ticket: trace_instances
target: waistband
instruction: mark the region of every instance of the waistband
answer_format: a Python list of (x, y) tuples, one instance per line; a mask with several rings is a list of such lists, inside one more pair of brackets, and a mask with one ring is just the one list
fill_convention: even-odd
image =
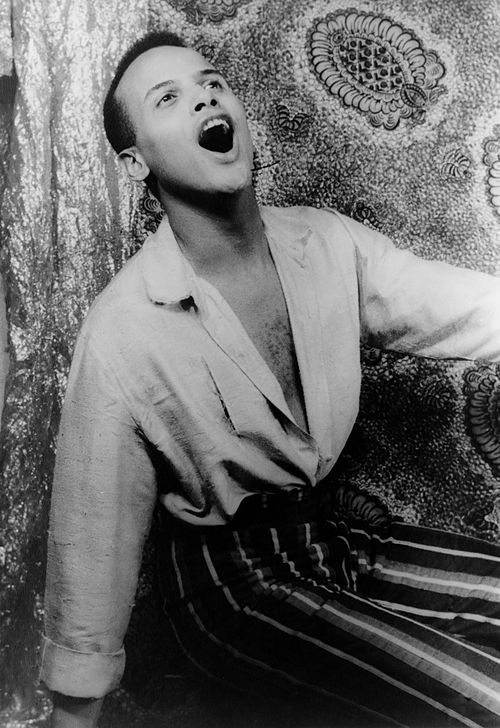
[(228, 524), (221, 526), (193, 526), (177, 520), (172, 524), (175, 530), (196, 531), (214, 535), (219, 531), (238, 531), (252, 529), (292, 526), (328, 520), (345, 521), (348, 525), (361, 524), (383, 530), (387, 529), (393, 521), (387, 507), (376, 495), (360, 490), (353, 485), (339, 484), (333, 479), (329, 478), (311, 487), (296, 488), (285, 491), (270, 493), (263, 492), (252, 494), (244, 498), (232, 519)]
[(327, 516), (331, 512), (335, 502), (336, 484), (330, 481), (320, 483), (312, 487), (297, 488), (275, 493), (259, 493), (250, 495), (243, 500), (228, 527), (236, 530), (254, 525), (268, 526), (279, 525), (284, 523), (292, 525), (299, 523), (315, 521)]

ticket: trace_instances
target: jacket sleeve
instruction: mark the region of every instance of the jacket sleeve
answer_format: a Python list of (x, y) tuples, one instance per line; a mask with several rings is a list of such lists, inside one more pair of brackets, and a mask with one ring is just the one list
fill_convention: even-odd
[(85, 337), (81, 335), (73, 359), (60, 426), (51, 506), (45, 606), (45, 630), (40, 677), (50, 689), (70, 696), (99, 698), (118, 686), (124, 669), (125, 659), (123, 640), (132, 609), (144, 541), (147, 535), (156, 498), (155, 472), (134, 420), (127, 407), (127, 393), (122, 390), (118, 377)]
[(423, 259), (407, 251), (396, 248), (387, 237), (343, 216), (339, 216), (354, 243), (357, 269), (362, 342), (381, 348), (434, 358), (482, 359), (492, 361), (500, 361), (500, 278), (483, 273), (453, 266), (447, 263)]

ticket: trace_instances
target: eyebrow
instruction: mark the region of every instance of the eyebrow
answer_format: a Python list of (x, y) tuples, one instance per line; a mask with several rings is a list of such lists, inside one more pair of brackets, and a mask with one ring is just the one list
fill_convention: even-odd
[[(175, 85), (175, 80), (164, 80), (156, 84), (147, 91), (145, 95), (144, 100), (145, 100), (153, 93), (159, 89)], [(198, 71), (194, 74), (198, 79), (202, 79), (208, 76), (215, 75), (223, 78), (223, 76), (217, 69), (213, 68), (206, 68)]]

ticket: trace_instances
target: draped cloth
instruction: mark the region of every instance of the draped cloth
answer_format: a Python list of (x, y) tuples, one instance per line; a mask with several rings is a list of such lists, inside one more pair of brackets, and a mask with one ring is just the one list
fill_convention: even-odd
[(133, 197), (123, 179), (118, 176), (114, 157), (101, 132), (101, 111), (104, 88), (121, 52), (146, 26), (145, 6), (136, 0), (93, 3), (69, 0), (28, 0), (14, 3), (12, 18), (13, 60), (17, 81), (5, 189), (2, 202), (2, 269), (6, 281), (11, 364), (3, 416), (2, 445), (1, 528), (4, 566), (0, 588), (0, 642), (5, 645), (0, 670), (0, 686), (15, 699), (20, 714), (32, 698), (22, 692), (34, 683), (37, 668), (36, 654), (41, 624), (46, 530), (55, 438), (64, 386), (76, 332), (90, 301), (122, 264), (130, 238)]
[(10, 76), (13, 71), (13, 46), (11, 28), (11, 12), (12, 14), (11, 0), (2, 0), (0, 3), (0, 76)]
[[(330, 205), (387, 234), (398, 244), (421, 255), (499, 274), (500, 178), (500, 63), (497, 51), (500, 23), (496, 0), (475, 4), (423, 0), (415, 10), (401, 0), (387, 6), (374, 0), (359, 10), (337, 0), (314, 0), (305, 5), (295, 0), (96, 0), (0, 0), (0, 75), (11, 78), (16, 90), (0, 141), (7, 151), (1, 201), (1, 263), (7, 291), (8, 330), (11, 359), (2, 424), (0, 507), (0, 644), (0, 687), (9, 718), (26, 716), (32, 708), (41, 620), (47, 516), (58, 419), (75, 336), (91, 301), (160, 219), (159, 205), (124, 179), (102, 132), (101, 105), (114, 65), (129, 43), (147, 29), (169, 28), (183, 36), (221, 69), (246, 106), (256, 149), (255, 184), (262, 203)], [(500, 378), (496, 367), (485, 363), (422, 361), (369, 349), (363, 351), (364, 382), (359, 422), (339, 468), (339, 478), (378, 493), (394, 512), (413, 522), (450, 528), (492, 540), (499, 540)], [(147, 642), (140, 617), (134, 617), (129, 634), (130, 665), (141, 665), (141, 643)], [(148, 597), (147, 569), (139, 585), (137, 614)]]

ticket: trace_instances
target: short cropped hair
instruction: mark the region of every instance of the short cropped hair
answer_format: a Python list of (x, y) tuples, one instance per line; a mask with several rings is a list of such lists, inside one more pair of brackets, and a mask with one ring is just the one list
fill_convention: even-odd
[(162, 46), (186, 47), (186, 43), (177, 35), (168, 31), (154, 31), (148, 33), (134, 42), (121, 58), (119, 62), (104, 101), (103, 110), (104, 129), (108, 140), (117, 154), (129, 147), (134, 145), (136, 140), (136, 132), (128, 111), (124, 104), (116, 98), (116, 89), (125, 72), (135, 59), (150, 49)]

